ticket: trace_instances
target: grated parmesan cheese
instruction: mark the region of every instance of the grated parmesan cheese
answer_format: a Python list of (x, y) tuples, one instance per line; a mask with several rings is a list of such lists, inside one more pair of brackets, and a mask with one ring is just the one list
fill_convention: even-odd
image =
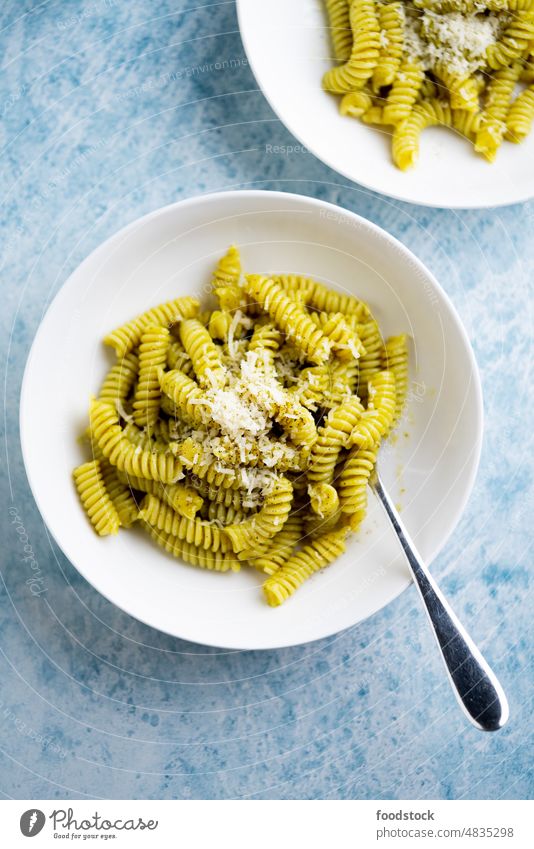
[[(191, 426), (179, 429), (181, 438), (190, 436), (199, 449), (192, 464), (189, 460), (187, 465), (213, 466), (215, 471), (222, 474), (238, 474), (245, 492), (243, 506), (251, 508), (259, 505), (278, 477), (275, 467), (294, 468), (299, 458), (299, 448), (290, 443), (287, 434), (274, 438), (271, 432), (275, 414), (282, 406), (287, 405), (287, 396), (264, 351), (247, 351), (235, 369), (226, 368), (223, 387), (212, 381), (198, 402), (206, 407), (206, 429), (197, 429)], [(236, 343), (232, 336), (239, 321), (233, 320), (228, 339), (229, 348)]]
[(425, 8), (419, 16), (406, 15), (405, 24), (405, 48), (408, 59), (413, 62), (419, 62), (426, 71), (433, 70), (440, 64), (444, 63), (452, 75), (466, 77), (485, 65), (485, 56), (487, 48), (499, 38), (500, 33), (508, 21), (508, 17), (501, 14), (463, 14), (459, 12), (440, 14)]
[(243, 432), (253, 435), (259, 434), (266, 426), (266, 419), (264, 414), (256, 407), (247, 402), (239, 393), (235, 387), (227, 389), (220, 389), (214, 392), (210, 405), (211, 418), (231, 437), (235, 439)]

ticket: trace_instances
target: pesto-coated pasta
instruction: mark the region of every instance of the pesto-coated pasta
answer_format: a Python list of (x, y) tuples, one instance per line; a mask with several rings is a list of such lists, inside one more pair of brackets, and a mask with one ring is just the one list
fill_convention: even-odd
[(119, 419), (113, 407), (105, 402), (94, 400), (91, 405), (90, 412), (91, 431), (104, 456), (121, 471), (141, 477), (149, 478), (166, 483), (173, 483), (182, 476), (182, 464), (171, 452), (167, 453), (153, 451), (137, 446), (128, 439), (119, 423)]
[(487, 96), (475, 142), (475, 150), (484, 155), (490, 162), (495, 159), (502, 139), (506, 131), (506, 118), (509, 111), (514, 89), (518, 80), (520, 72), (520, 63), (516, 62), (513, 66), (497, 71), (488, 86)]
[(139, 362), (138, 356), (131, 351), (111, 367), (102, 384), (98, 396), (100, 400), (113, 404), (118, 408), (123, 407), (137, 377)]
[(405, 37), (404, 32), (404, 25), (405, 15), (402, 3), (398, 2), (379, 4), (378, 13), (379, 18), (381, 47), (378, 63), (374, 70), (372, 80), (373, 92), (379, 92), (383, 88), (392, 84), (396, 77), (402, 57)]
[[(151, 309), (105, 338), (117, 351), (119, 359), (106, 375), (98, 398), (91, 398), (84, 444), (90, 446), (90, 460), (73, 471), (75, 486), (94, 530), (100, 535), (114, 534), (135, 524), (168, 553), (194, 567), (225, 573), (247, 567), (263, 577), (265, 599), (271, 607), (283, 603), (315, 572), (331, 563), (345, 548), (346, 536), (360, 527), (366, 515), (367, 487), (381, 441), (387, 436), (401, 414), (408, 390), (408, 341), (405, 333), (384, 340), (368, 305), (351, 294), (334, 290), (319, 280), (296, 274), (244, 274), (239, 250), (233, 245), (216, 266), (212, 281), (219, 308), (203, 310), (194, 298), (183, 297)], [(396, 21), (399, 3), (390, 10)]]
[(283, 526), (289, 516), (293, 498), (293, 488), (291, 482), (281, 476), (274, 484), (265, 498), (263, 505), (260, 510), (240, 523), (229, 525), (224, 528), (224, 535), (228, 538), (235, 553), (242, 559), (248, 559), (256, 553), (267, 548), (266, 544)]
[(355, 532), (365, 517), (367, 506), (367, 485), (376, 463), (377, 450), (375, 446), (366, 449), (355, 446), (350, 451), (345, 461), (338, 480), (340, 507), (342, 513), (349, 517), (350, 529)]
[(318, 429), (318, 437), (312, 450), (308, 474), (308, 479), (312, 484), (325, 483), (331, 483), (334, 478), (334, 472), (341, 450), (347, 446), (347, 441), (365, 411), (357, 395), (350, 399), (330, 411), (323, 426)]
[(231, 552), (215, 551), (197, 546), (167, 532), (154, 527), (146, 522), (141, 522), (153, 540), (169, 553), (191, 565), (208, 570), (220, 572), (226, 572), (230, 570), (239, 571), (240, 563)]
[(185, 296), (160, 305), (151, 309), (124, 325), (116, 329), (105, 337), (104, 343), (114, 348), (120, 359), (139, 345), (143, 331), (151, 325), (156, 325), (169, 327), (186, 319), (198, 315), (199, 303), (195, 298)]
[(142, 334), (139, 346), (139, 373), (133, 403), (133, 416), (135, 424), (150, 428), (154, 426), (159, 417), (159, 412), (161, 393), (158, 377), (158, 370), (166, 364), (169, 341), (169, 328), (158, 326), (152, 326), (145, 329)]
[(160, 370), (158, 374), (161, 391), (171, 400), (182, 416), (193, 423), (201, 425), (205, 422), (205, 408), (202, 403), (206, 395), (196, 382), (178, 369), (173, 369), (166, 372)]
[(130, 491), (135, 490), (141, 493), (149, 493), (157, 496), (171, 506), (174, 511), (187, 518), (194, 518), (203, 505), (204, 498), (193, 488), (180, 483), (170, 485), (124, 473), (117, 470), (117, 476), (122, 483), (128, 485)]
[(347, 445), (357, 445), (361, 448), (369, 448), (380, 443), (381, 439), (391, 428), (395, 418), (396, 410), (396, 400), (395, 377), (392, 372), (382, 371), (370, 378), (368, 395), (369, 399), (368, 407), (360, 416), (348, 438)]
[(330, 347), (329, 341), (315, 325), (305, 310), (286, 295), (283, 288), (271, 278), (257, 275), (247, 275), (244, 286), (245, 290), (268, 312), (279, 329), (313, 362), (319, 364), (326, 361), (329, 357)]
[(351, 54), (353, 38), (351, 29), (350, 18), (350, 0), (325, 0), (332, 44), (335, 59), (339, 62), (346, 62), (349, 58)]
[(117, 533), (120, 525), (120, 520), (117, 512), (105, 487), (102, 475), (100, 460), (93, 460), (78, 467), (74, 470), (73, 475), (77, 491), (88, 518), (98, 534), (102, 536)]
[(534, 85), (534, 0), (379, 0), (354, 0), (344, 4), (324, 0), (331, 28), (335, 59), (342, 64), (327, 71), (323, 78), (323, 89), (341, 95), (340, 113), (377, 127), (392, 128), (392, 160), (400, 170), (405, 171), (415, 166), (418, 160), (420, 135), (425, 128), (437, 126), (461, 133), (472, 145), (474, 152), (493, 162), (503, 141), (522, 142), (530, 132), (534, 117), (534, 98), (531, 90), (515, 91), (516, 82)]
[(167, 533), (198, 548), (206, 549), (214, 552), (228, 550), (225, 538), (220, 528), (215, 524), (196, 518), (188, 518), (180, 515), (155, 495), (147, 494), (140, 505), (139, 518), (151, 526)]
[(314, 573), (328, 565), (345, 551), (345, 544), (347, 532), (346, 527), (322, 535), (313, 540), (296, 553), (291, 556), (282, 567), (266, 580), (264, 584), (264, 593), (269, 606), (278, 606), (290, 596)]
[(352, 0), (349, 12), (350, 25), (352, 32), (352, 46), (350, 55), (344, 64), (327, 72), (323, 79), (324, 90), (339, 93), (344, 93), (363, 87), (373, 74), (379, 60), (380, 52), (380, 26), (377, 11), (377, 4), (372, 0)]
[(515, 143), (521, 143), (528, 135), (534, 121), (534, 85), (531, 85), (520, 94), (513, 103), (508, 112), (506, 119), (506, 139)]
[(266, 553), (257, 557), (251, 557), (249, 561), (250, 566), (267, 575), (272, 575), (282, 567), (303, 536), (303, 520), (297, 513), (289, 516), (282, 528), (273, 538), (269, 547)]
[(179, 328), (180, 338), (185, 350), (191, 359), (196, 376), (201, 386), (209, 386), (216, 382), (220, 386), (224, 379), (224, 373), (220, 351), (206, 329), (198, 319), (189, 319), (181, 322)]
[(406, 120), (396, 126), (393, 135), (392, 150), (393, 160), (400, 170), (404, 171), (412, 167), (417, 163), (419, 156), (419, 147), (420, 135), (425, 128), (432, 126), (450, 126), (452, 122), (452, 112), (449, 104), (434, 99), (421, 102), (414, 106)]
[(119, 471), (103, 458), (100, 462), (100, 468), (104, 486), (115, 509), (119, 518), (120, 526), (126, 528), (130, 527), (138, 518), (139, 514), (139, 508), (137, 503), (132, 494), (130, 487), (119, 479)]
[(382, 353), (381, 365), (383, 370), (391, 372), (395, 376), (396, 406), (394, 420), (395, 423), (400, 416), (404, 407), (406, 400), (408, 388), (408, 362), (409, 358), (408, 345), (408, 339), (405, 333), (400, 335), (388, 338), (385, 343)]

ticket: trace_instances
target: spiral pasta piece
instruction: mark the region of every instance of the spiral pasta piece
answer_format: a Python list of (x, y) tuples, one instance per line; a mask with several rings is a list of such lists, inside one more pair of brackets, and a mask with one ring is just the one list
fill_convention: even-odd
[(378, 62), (380, 54), (380, 29), (375, 0), (352, 0), (350, 8), (350, 23), (353, 35), (353, 41), (350, 57), (342, 66), (327, 71), (323, 78), (323, 88), (328, 91), (342, 93), (362, 88), (371, 77)]
[(313, 323), (303, 308), (286, 295), (282, 287), (270, 278), (257, 275), (247, 275), (244, 288), (269, 314), (275, 323), (312, 362), (320, 364), (328, 359), (330, 347), (327, 339)]
[(469, 76), (463, 76), (452, 72), (446, 63), (441, 62), (436, 66), (435, 73), (439, 80), (445, 87), (450, 99), (450, 109), (465, 110), (471, 112), (476, 112), (479, 108), (479, 86), (475, 78)]
[(135, 423), (142, 427), (153, 427), (159, 417), (159, 412), (161, 393), (158, 377), (158, 371), (166, 364), (169, 341), (169, 328), (158, 326), (151, 326), (142, 332), (139, 348), (139, 373), (133, 405), (133, 415)]
[(163, 484), (153, 480), (126, 474), (117, 470), (117, 478), (124, 484), (128, 486), (130, 490), (136, 490), (140, 492), (152, 494), (165, 501), (174, 511), (187, 518), (194, 518), (203, 505), (204, 499), (193, 487), (181, 483), (171, 484)]
[(328, 381), (321, 404), (326, 409), (331, 409), (338, 406), (349, 399), (355, 392), (358, 384), (359, 366), (360, 361), (354, 360), (348, 361), (340, 360), (336, 360), (328, 367)]
[(381, 46), (378, 63), (373, 72), (372, 81), (373, 90), (377, 92), (382, 88), (392, 84), (397, 74), (401, 62), (404, 45), (404, 25), (405, 15), (403, 6), (399, 1), (379, 5), (379, 19)]
[(139, 477), (148, 478), (166, 483), (174, 483), (182, 474), (182, 463), (170, 453), (154, 452), (137, 446), (128, 440), (119, 424), (117, 414), (112, 406), (104, 402), (93, 400), (90, 409), (90, 419), (91, 431), (103, 454), (110, 462), (120, 470)]
[(359, 333), (360, 338), (365, 349), (365, 353), (358, 361), (359, 368), (357, 389), (360, 397), (364, 403), (367, 399), (368, 393), (368, 384), (370, 379), (381, 370), (381, 358), (383, 347), (383, 342), (379, 327), (376, 321), (373, 320), (359, 327)]
[(374, 125), (378, 126), (383, 125), (387, 122), (384, 121), (384, 110), (382, 106), (378, 105), (373, 105), (362, 114), (361, 118), (362, 122), (366, 124)]
[(211, 313), (208, 325), (208, 330), (211, 337), (215, 340), (227, 341), (230, 328), (232, 324), (232, 315), (230, 312), (222, 310), (218, 310)]
[(354, 397), (330, 411), (323, 426), (318, 429), (318, 438), (312, 449), (308, 474), (308, 479), (311, 484), (326, 483), (332, 483), (334, 476), (334, 471), (342, 448), (346, 447), (348, 439), (363, 414), (364, 410), (358, 398)]
[(131, 351), (111, 367), (102, 384), (98, 395), (99, 399), (105, 402), (109, 403), (122, 408), (136, 380), (138, 371), (138, 356)]
[(197, 518), (190, 519), (180, 515), (155, 495), (147, 494), (142, 501), (139, 518), (152, 527), (197, 547), (209, 550), (213, 552), (228, 550), (226, 539), (218, 526)]
[(199, 303), (195, 298), (184, 296), (160, 305), (151, 309), (113, 331), (104, 338), (104, 343), (114, 348), (119, 358), (123, 358), (139, 344), (143, 331), (153, 325), (168, 327), (183, 320), (198, 315)]
[(293, 497), (293, 486), (289, 480), (283, 477), (275, 481), (271, 490), (266, 496), (262, 508), (242, 522), (224, 527), (224, 534), (229, 540), (235, 553), (244, 559), (248, 559), (252, 552), (252, 556), (282, 528), (290, 513)]
[(236, 246), (232, 245), (227, 252), (219, 261), (212, 277), (212, 287), (220, 305), (221, 311), (232, 314), (237, 310), (241, 310), (246, 313), (256, 314), (257, 311), (253, 302), (245, 292), (241, 286), (242, 265), (239, 251)]
[(103, 459), (100, 462), (100, 467), (102, 478), (105, 488), (118, 515), (121, 527), (128, 528), (138, 519), (139, 509), (138, 505), (133, 497), (129, 486), (124, 484), (119, 478), (117, 471), (107, 460)]
[(349, 317), (344, 316), (343, 312), (333, 312), (329, 313), (321, 312), (314, 312), (309, 315), (316, 325), (320, 327), (323, 333), (330, 341), (331, 349), (335, 355), (341, 359), (348, 360), (359, 357), (365, 354), (365, 349), (358, 335), (355, 323), (350, 321)]
[(316, 282), (309, 301), (309, 307), (316, 311), (328, 313), (342, 313), (346, 316), (355, 316), (358, 321), (366, 321), (370, 316), (370, 311), (368, 306), (364, 302), (353, 296), (330, 289), (323, 284)]
[(190, 357), (200, 386), (223, 385), (225, 378), (225, 370), (221, 360), (221, 354), (205, 327), (195, 318), (181, 322), (179, 329), (180, 338), (184, 348)]
[(383, 111), (383, 122), (394, 126), (407, 119), (417, 99), (424, 80), (424, 71), (422, 66), (415, 62), (407, 60), (402, 63), (393, 82), (391, 90), (387, 96)]
[(153, 527), (142, 521), (141, 524), (157, 544), (169, 553), (191, 565), (212, 571), (222, 572), (233, 571), (239, 571), (240, 565), (232, 553), (219, 550), (215, 552), (211, 550), (198, 547), (166, 532)]
[(280, 569), (287, 560), (302, 537), (303, 531), (303, 519), (297, 514), (289, 516), (281, 530), (273, 537), (270, 547), (263, 555), (249, 558), (248, 565), (261, 572), (267, 575), (272, 575)]
[(265, 367), (274, 367), (274, 358), (277, 351), (278, 351), (283, 340), (283, 335), (277, 327), (270, 323), (260, 325), (256, 325), (250, 340), (248, 350), (261, 353)]
[(476, 135), (475, 150), (483, 154), (488, 161), (494, 161), (506, 129), (505, 123), (514, 91), (521, 69), (520, 63), (516, 63), (510, 67), (496, 72), (488, 86), (487, 98), (481, 118), (480, 127)]
[(200, 443), (189, 437), (180, 446), (179, 459), (187, 468), (193, 476), (200, 478), (210, 487), (235, 488), (239, 483), (235, 469), (228, 468), (219, 460), (213, 458)]
[(319, 366), (314, 366), (305, 368), (300, 371), (296, 384), (288, 389), (288, 394), (295, 397), (298, 403), (309, 411), (313, 412), (317, 411), (323, 400), (329, 384), (329, 369), (328, 365), (324, 364)]
[(237, 506), (231, 505), (227, 506), (221, 502), (211, 501), (207, 504), (206, 517), (210, 522), (215, 522), (219, 527), (238, 523), (243, 521), (247, 518), (248, 512), (242, 506), (241, 501)]
[(172, 370), (177, 368), (189, 377), (194, 377), (194, 371), (192, 362), (189, 356), (185, 351), (182, 344), (178, 339), (174, 338), (170, 339), (167, 354), (167, 367)]
[(398, 167), (404, 171), (412, 167), (417, 163), (419, 155), (419, 144), (421, 132), (427, 127), (439, 125), (450, 126), (452, 122), (451, 110), (449, 105), (437, 100), (423, 102), (414, 106), (407, 119), (395, 127), (392, 146), (393, 160)]
[(180, 416), (195, 424), (202, 425), (206, 420), (206, 408), (203, 403), (205, 399), (205, 393), (196, 382), (177, 369), (174, 369), (166, 372), (160, 371), (158, 375), (162, 392), (171, 399), (178, 411)]
[(265, 598), (270, 606), (278, 606), (286, 600), (313, 574), (328, 565), (345, 551), (345, 544), (347, 529), (343, 528), (323, 534), (304, 546), (302, 550), (292, 555), (282, 567), (266, 580), (263, 586)]
[(534, 41), (534, 13), (530, 10), (526, 11), (518, 10), (510, 17), (510, 21), (499, 41), (489, 46), (486, 52), (488, 64), (494, 70), (501, 70), (513, 64), (522, 57), (527, 49)]
[(351, 53), (353, 38), (350, 22), (350, 0), (326, 0), (326, 9), (328, 17), (331, 38), (335, 59), (339, 62), (346, 62), (349, 58)]
[(395, 413), (393, 424), (399, 419), (406, 401), (408, 388), (408, 362), (409, 358), (408, 349), (408, 339), (405, 333), (387, 339), (382, 353), (381, 360), (382, 369), (393, 373), (395, 380), (396, 400)]
[(287, 400), (275, 415), (276, 420), (288, 434), (292, 442), (306, 450), (310, 450), (317, 438), (317, 431), (313, 417), (310, 412), (288, 393)]
[(311, 278), (300, 275), (278, 275), (273, 278), (284, 290), (289, 295), (305, 305), (309, 304), (317, 287), (321, 285)]
[(341, 510), (343, 514), (349, 517), (351, 531), (356, 531), (365, 517), (367, 509), (368, 494), (367, 485), (376, 463), (377, 451), (375, 447), (364, 449), (355, 446), (350, 451), (339, 476), (337, 483)]
[(220, 258), (213, 273), (212, 284), (214, 290), (220, 287), (231, 286), (239, 286), (242, 270), (240, 254), (238, 249), (235, 245), (231, 245), (227, 252)]
[(120, 522), (117, 512), (105, 487), (102, 476), (100, 460), (93, 460), (76, 468), (73, 473), (74, 481), (80, 500), (87, 515), (96, 532), (101, 536), (118, 533)]
[(394, 423), (396, 408), (396, 398), (395, 377), (392, 372), (382, 371), (372, 377), (369, 382), (369, 402), (368, 409), (363, 412), (351, 433), (347, 445), (357, 445), (361, 448), (369, 448), (378, 444), (383, 436), (388, 433)]
[(452, 127), (471, 141), (474, 142), (477, 134), (480, 128), (481, 120), (481, 112), (470, 112), (463, 110), (452, 110)]
[(328, 518), (337, 513), (339, 506), (339, 497), (335, 487), (330, 484), (324, 483), (314, 483), (309, 485), (308, 490), (310, 501), (310, 505), (314, 513), (323, 518)]
[(526, 138), (530, 131), (534, 120), (534, 85), (531, 85), (528, 89), (524, 90), (515, 100), (511, 106), (506, 117), (506, 139), (515, 143), (521, 143)]
[(344, 95), (340, 103), (340, 114), (344, 116), (349, 116), (355, 118), (361, 118), (373, 105), (372, 95), (368, 91), (360, 90), (361, 91), (349, 92)]

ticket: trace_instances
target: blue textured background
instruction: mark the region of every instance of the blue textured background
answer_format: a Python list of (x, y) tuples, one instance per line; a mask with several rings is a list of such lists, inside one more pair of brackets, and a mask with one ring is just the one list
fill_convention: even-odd
[[(266, 153), (266, 145), (291, 144), (291, 138), (271, 112), (246, 64), (232, 1), (194, 6), (193, 1), (85, 0), (5, 0), (0, 9), (0, 193), (3, 199), (0, 232), (2, 355), (6, 373), (3, 476), (0, 674), (0, 791), (5, 797), (206, 798), (526, 798), (532, 795), (532, 614), (527, 553), (532, 523), (532, 401), (530, 367), (534, 204), (484, 212), (434, 211), (390, 201), (353, 186), (304, 152), (286, 156)], [(497, 670), (510, 697), (512, 715), (508, 728), (495, 735), (482, 735), (464, 722), (449, 689), (413, 588), (367, 623), (319, 643), (268, 653), (230, 653), (181, 642), (136, 623), (94, 592), (51, 542), (29, 492), (18, 443), (18, 401), (21, 378), (31, 342), (50, 299), (85, 255), (117, 229), (154, 208), (197, 193), (249, 185), (305, 193), (352, 208), (390, 231), (419, 255), (442, 281), (468, 328), (482, 372), (487, 419), (484, 452), (475, 490), (458, 531), (433, 569)], [(34, 598), (25, 582), (31, 572), (18, 535), (24, 528), (42, 573), (43, 594)]]

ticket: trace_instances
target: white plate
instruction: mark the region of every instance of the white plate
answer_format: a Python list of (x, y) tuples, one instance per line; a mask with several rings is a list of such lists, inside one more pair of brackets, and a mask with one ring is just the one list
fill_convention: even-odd
[(248, 59), (260, 87), (279, 118), (302, 144), (325, 163), (343, 175), (368, 188), (405, 201), (438, 207), (461, 208), (492, 207), (520, 202), (534, 197), (534, 132), (521, 146), (504, 142), (496, 161), (491, 165), (476, 154), (468, 142), (451, 131), (439, 127), (423, 132), (420, 159), (417, 168), (403, 174), (394, 166), (391, 159), (389, 135), (339, 114), (340, 97), (324, 92), (321, 87), (322, 74), (332, 66), (332, 51), (323, 0), (237, 0), (240, 30)]
[(380, 609), (410, 584), (409, 575), (397, 544), (374, 503), (359, 536), (351, 538), (347, 553), (329, 569), (315, 576), (280, 609), (270, 609), (263, 600), (259, 576), (251, 571), (223, 574), (204, 572), (176, 561), (151, 542), (138, 528), (103, 539), (95, 536), (80, 506), (71, 479), (72, 468), (87, 459), (76, 439), (86, 425), (88, 404), (113, 358), (100, 342), (106, 332), (151, 306), (178, 295), (205, 293), (216, 258), (233, 242), (241, 246), (245, 269), (311, 274), (338, 288), (357, 294), (370, 303), (385, 335), (407, 331), (414, 340), (412, 355), (413, 371), (407, 417), (393, 446), (384, 449), (384, 477), (402, 504), (404, 518), (424, 557), (430, 562), (443, 545), (458, 520), (472, 486), (478, 463), (482, 429), (481, 391), (477, 370), (467, 337), (450, 302), (433, 277), (409, 251), (379, 228), (354, 214), (316, 199), (274, 192), (242, 191), (204, 196), (163, 208), (129, 225), (93, 252), (70, 277), (51, 305), (36, 336), (26, 369), (21, 396), (21, 441), (30, 484), (43, 518), (66, 556), (98, 591), (131, 615), (160, 630), (199, 643), (242, 649), (281, 647), (311, 641), (351, 626)]

